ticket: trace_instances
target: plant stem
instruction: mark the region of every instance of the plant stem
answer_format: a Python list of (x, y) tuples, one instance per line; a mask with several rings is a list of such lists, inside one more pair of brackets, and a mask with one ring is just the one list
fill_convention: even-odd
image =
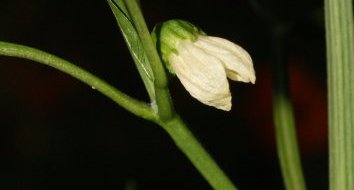
[(196, 139), (180, 118), (178, 116), (168, 122), (159, 124), (165, 129), (165, 131), (169, 134), (176, 144), (189, 159), (192, 163), (206, 179), (214, 189), (219, 190), (236, 190), (236, 188), (208, 153)]
[(175, 113), (168, 88), (168, 83), (164, 68), (156, 49), (152, 41), (150, 33), (147, 27), (142, 13), (136, 0), (124, 0), (126, 7), (139, 35), (153, 72), (155, 80), (154, 83), (157, 107), (158, 123), (169, 134), (176, 144), (214, 189), (219, 190), (235, 190), (236, 188), (213, 159), (196, 139), (176, 113)]
[(154, 79), (150, 64), (147, 59), (146, 54), (143, 47), (139, 36), (131, 20), (126, 7), (122, 0), (107, 0), (108, 3), (115, 17), (120, 30), (123, 36), (134, 61), (140, 76), (142, 80), (149, 95), (151, 102), (156, 102), (155, 97), (154, 82), (153, 84)]
[(127, 110), (132, 113), (138, 116), (151, 121), (155, 121), (155, 117), (153, 112), (149, 105), (145, 103), (132, 98), (120, 91), (115, 88), (101, 79), (88, 72), (77, 66), (65, 60), (53, 55), (40, 50), (25, 46), (6, 42), (0, 42), (0, 55), (8, 56), (13, 57), (23, 58), (47, 65), (54, 68), (59, 70), (76, 78), (83, 82), (102, 93)]
[(273, 111), (278, 155), (280, 163), (284, 182), (287, 190), (305, 190), (306, 188), (302, 170), (300, 157), (296, 134), (294, 117), (288, 85), (288, 79), (286, 63), (284, 60), (284, 39), (286, 31), (286, 28), (279, 25), (275, 25), (272, 30), (273, 56)]
[(78, 79), (90, 86), (93, 87), (111, 99), (119, 105), (138, 116), (148, 120), (153, 121), (162, 126), (172, 138), (177, 145), (182, 151), (191, 161), (194, 165), (214, 188), (218, 190), (231, 190), (236, 189), (230, 181), (208, 153), (196, 139), (184, 124), (181, 119), (177, 116), (165, 123), (156, 119), (151, 108), (145, 103), (136, 100), (126, 95), (90, 73), (76, 66), (65, 60), (45, 52), (30, 47), (4, 42), (0, 42), (0, 55), (23, 58), (41, 63), (57, 69)]
[(166, 121), (174, 117), (174, 111), (173, 106), (168, 88), (168, 82), (163, 65), (156, 49), (152, 41), (151, 36), (146, 24), (141, 10), (136, 0), (125, 0), (126, 7), (139, 35), (151, 67), (153, 73), (155, 78), (154, 83), (156, 99), (157, 107), (158, 108), (157, 113), (160, 119)]
[(301, 165), (301, 161), (300, 156), (296, 134), (295, 124), (293, 111), (288, 84), (288, 74), (285, 57), (284, 46), (285, 35), (289, 27), (288, 23), (284, 22), (282, 18), (274, 14), (273, 10), (265, 4), (261, 4), (261, 1), (257, 0), (248, 0), (251, 6), (256, 14), (270, 26), (270, 31), (272, 47), (272, 68), (273, 78), (272, 76), (273, 84), (273, 113), (276, 137), (277, 150), (281, 168), (284, 184), (287, 190), (305, 190), (306, 186)]
[(329, 169), (330, 173), (329, 178), (331, 190), (350, 190), (354, 189), (354, 106), (354, 37), (353, 10), (353, 4), (352, 0), (325, 0), (325, 15), (326, 33), (327, 53), (328, 87), (329, 125)]

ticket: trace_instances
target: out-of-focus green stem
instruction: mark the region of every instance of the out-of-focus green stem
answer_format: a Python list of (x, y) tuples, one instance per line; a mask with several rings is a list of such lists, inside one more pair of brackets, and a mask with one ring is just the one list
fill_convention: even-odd
[(328, 89), (329, 123), (329, 168), (330, 174), (329, 178), (331, 190), (354, 190), (354, 41), (353, 4), (353, 0), (325, 0), (325, 14), (326, 34), (327, 56)]
[(273, 82), (273, 114), (276, 137), (277, 150), (280, 163), (284, 184), (287, 190), (305, 190), (306, 186), (301, 165), (301, 160), (298, 145), (293, 111), (288, 84), (288, 74), (284, 48), (285, 36), (289, 26), (279, 16), (275, 15), (271, 9), (263, 4), (258, 0), (249, 0), (250, 4), (259, 18), (265, 21), (270, 27), (272, 59), (271, 60), (272, 64)]
[(149, 105), (143, 102), (137, 100), (129, 96), (118, 90), (101, 79), (88, 72), (77, 66), (65, 60), (53, 55), (40, 50), (36, 49), (26, 46), (5, 42), (0, 42), (0, 55), (23, 58), (47, 65), (54, 68), (59, 70), (76, 78), (83, 82), (102, 93), (127, 110), (136, 115), (143, 118), (151, 121), (155, 121), (155, 116), (152, 110)]
[(302, 170), (299, 150), (297, 140), (293, 110), (288, 85), (288, 73), (285, 59), (284, 44), (284, 39), (287, 28), (280, 26), (273, 26), (272, 32), (273, 58), (272, 60), (273, 64), (273, 112), (275, 128), (277, 148), (284, 182), (287, 190), (305, 190), (306, 188)]
[(249, 2), (252, 7), (261, 20), (265, 21), (270, 27), (272, 59), (271, 60), (272, 64), (273, 82), (273, 114), (276, 137), (277, 150), (280, 163), (284, 184), (287, 190), (305, 190), (306, 186), (301, 165), (301, 159), (298, 146), (294, 116), (289, 90), (288, 80), (288, 76), (285, 47), (285, 37), (289, 27), (289, 23), (283, 21), (283, 19), (276, 15), (274, 13), (264, 2), (257, 0), (249, 0)]

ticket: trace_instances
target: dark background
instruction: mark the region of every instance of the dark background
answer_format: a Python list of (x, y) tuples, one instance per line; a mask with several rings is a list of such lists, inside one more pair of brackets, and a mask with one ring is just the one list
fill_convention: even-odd
[[(186, 19), (199, 26), (209, 34), (226, 38), (243, 46), (253, 57), (257, 78), (256, 85), (231, 82), (230, 86), (233, 96), (233, 108), (231, 112), (225, 112), (206, 106), (191, 98), (176, 77), (170, 81), (170, 89), (177, 110), (192, 130), (238, 187), (243, 190), (262, 189), (284, 189), (275, 148), (271, 104), (271, 66), (273, 58), (272, 49), (274, 42), (270, 32), (275, 23), (288, 29), (283, 47), (285, 62), (289, 67), (290, 83), (305, 174), (309, 189), (327, 189), (327, 165), (325, 49), (322, 0), (305, 0), (291, 1), (269, 0), (257, 7), (253, 6), (246, 0), (153, 0), (147, 1), (141, 0), (143, 11), (150, 29), (156, 23), (175, 18)], [(181, 153), (162, 129), (127, 112), (96, 91), (69, 76), (42, 65), (22, 59), (0, 57), (0, 189), (8, 190), (51, 189), (123, 189), (127, 186), (141, 190), (176, 189), (210, 189), (207, 183)], [(82, 0), (0, 0), (0, 40), (24, 44), (55, 54), (76, 64), (99, 76), (133, 97), (148, 101), (146, 93), (106, 1)]]

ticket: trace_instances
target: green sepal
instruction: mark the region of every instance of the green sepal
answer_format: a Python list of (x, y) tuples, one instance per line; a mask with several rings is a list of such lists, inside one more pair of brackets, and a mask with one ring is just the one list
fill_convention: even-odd
[(174, 74), (174, 70), (170, 65), (168, 59), (172, 52), (173, 53), (178, 54), (177, 47), (179, 43), (184, 40), (189, 40), (193, 42), (196, 40), (198, 35), (206, 35), (202, 30), (191, 23), (187, 21), (176, 19), (173, 20), (170, 20), (156, 25), (153, 30), (151, 36), (152, 34), (152, 39), (157, 49), (160, 56), (166, 67), (170, 73)]

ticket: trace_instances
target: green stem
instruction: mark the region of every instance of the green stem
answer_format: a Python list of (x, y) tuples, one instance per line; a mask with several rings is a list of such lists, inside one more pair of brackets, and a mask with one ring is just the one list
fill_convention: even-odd
[(139, 36), (131, 20), (126, 7), (122, 0), (107, 0), (108, 3), (116, 19), (118, 25), (120, 29), (130, 52), (134, 61), (138, 71), (149, 95), (151, 102), (155, 102), (155, 92), (153, 83), (154, 79), (150, 64), (147, 59), (146, 55)]
[(153, 112), (149, 105), (145, 103), (132, 98), (118, 90), (104, 81), (90, 73), (77, 66), (76, 66), (65, 60), (40, 50), (25, 46), (6, 42), (0, 42), (0, 55), (8, 56), (13, 57), (23, 58), (38, 62), (49, 66), (59, 70), (72, 76), (78, 79), (83, 82), (102, 93), (127, 110), (136, 115), (143, 118), (151, 121), (155, 121), (155, 117)]
[(175, 113), (173, 107), (170, 95), (168, 88), (168, 82), (163, 65), (161, 61), (157, 51), (152, 41), (150, 33), (147, 27), (141, 10), (136, 0), (124, 0), (130, 16), (133, 22), (140, 37), (144, 49), (148, 59), (151, 66), (152, 71), (155, 78), (154, 83), (156, 98), (157, 108), (158, 108), (157, 112), (160, 119), (166, 121), (173, 118)]
[(213, 159), (192, 134), (175, 112), (172, 103), (169, 91), (168, 90), (168, 83), (164, 68), (156, 49), (152, 41), (150, 33), (147, 27), (142, 13), (136, 0), (123, 0), (126, 6), (129, 14), (137, 30), (153, 72), (155, 80), (154, 83), (157, 107), (157, 113), (159, 117), (158, 124), (163, 127), (183, 153), (187, 156), (192, 163), (204, 177), (215, 190), (234, 190), (236, 188)]
[(206, 179), (214, 189), (219, 190), (236, 190), (236, 188), (208, 153), (196, 139), (180, 118), (178, 116), (168, 122), (159, 124), (165, 129), (165, 131), (169, 134), (176, 144), (189, 159), (192, 163)]
[(284, 182), (287, 190), (305, 190), (306, 188), (302, 170), (300, 157), (296, 134), (294, 116), (289, 91), (287, 69), (284, 59), (283, 44), (286, 31), (286, 28), (279, 26), (274, 26), (272, 33), (273, 53), (273, 111), (277, 145), (278, 155), (280, 162)]
[(248, 0), (255, 13), (271, 27), (272, 58), (273, 86), (273, 113), (276, 137), (277, 150), (284, 182), (285, 186), (287, 190), (305, 190), (306, 187), (302, 169), (300, 156), (296, 134), (294, 115), (288, 85), (288, 75), (285, 57), (284, 46), (284, 41), (285, 35), (289, 27), (289, 24), (284, 23), (280, 17), (276, 16), (272, 10), (264, 4), (259, 3), (262, 1), (254, 0)]
[(350, 190), (354, 189), (354, 104), (354, 35), (353, 12), (353, 4), (352, 0), (325, 0), (325, 14), (327, 53), (328, 87), (329, 125), (329, 152), (330, 190)]

